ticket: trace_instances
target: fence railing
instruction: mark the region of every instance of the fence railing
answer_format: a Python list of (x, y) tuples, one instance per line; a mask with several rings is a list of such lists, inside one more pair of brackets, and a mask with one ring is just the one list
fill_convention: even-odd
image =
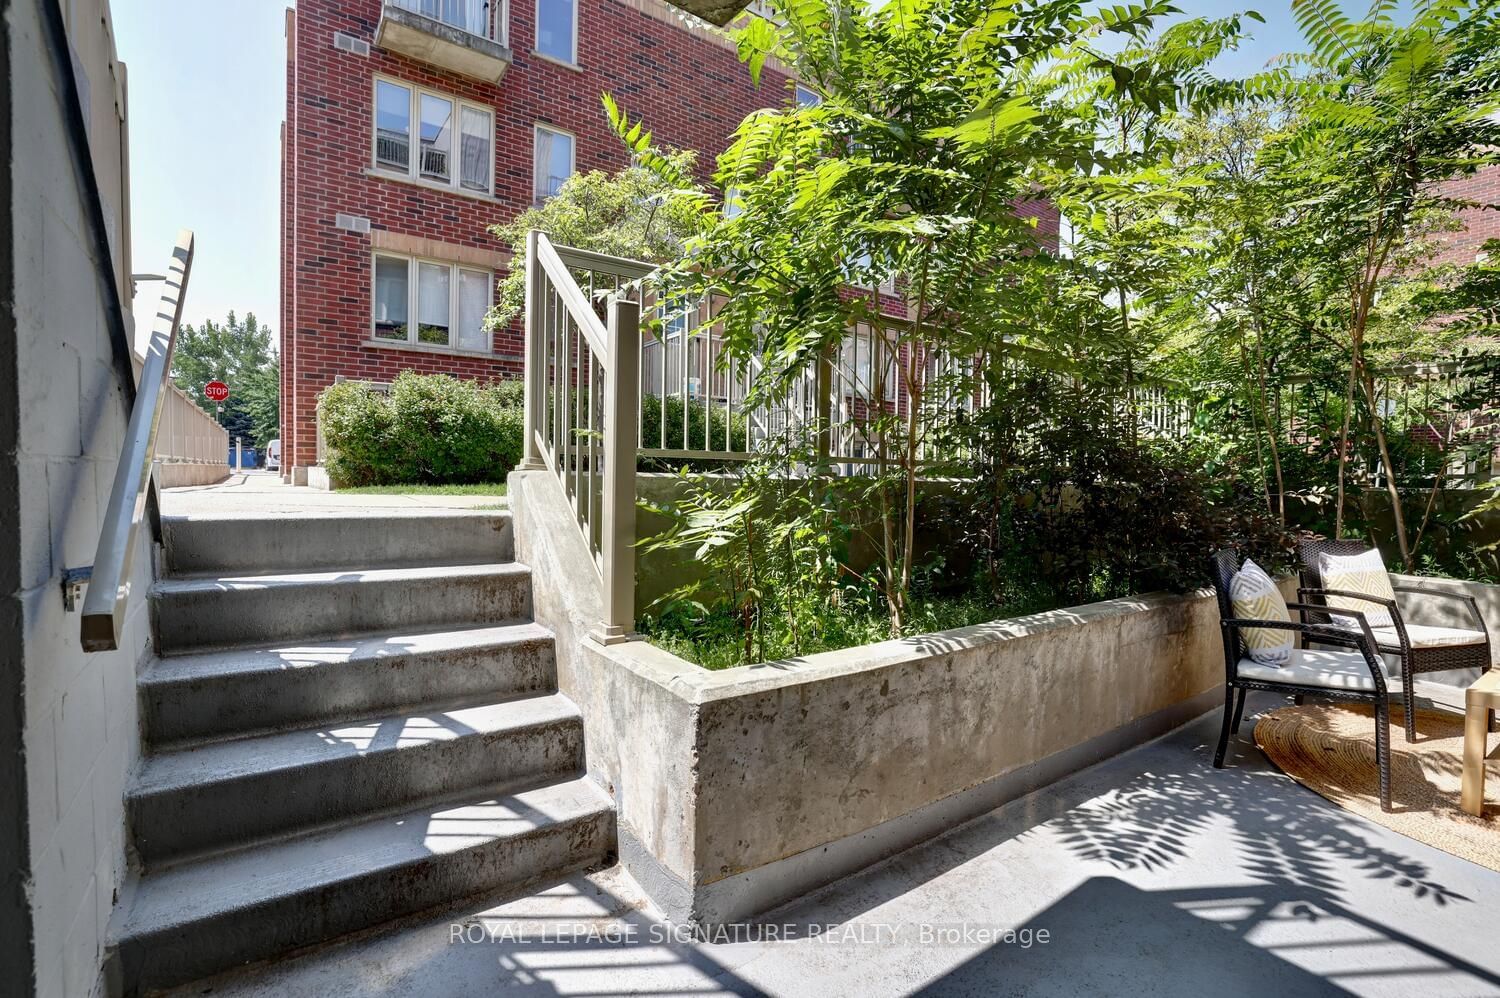
[[(890, 430), (917, 409), (917, 462), (930, 472), (963, 471), (971, 456), (942, 429), (951, 420), (987, 407), (990, 379), (971, 376), (983, 364), (1004, 392), (1006, 370), (1025, 375), (1025, 364), (1001, 358), (921, 355), (877, 324), (860, 324), (767, 403), (752, 390), (763, 371), (759, 358), (732, 357), (714, 320), (716, 302), (691, 300), (655, 284), (650, 264), (557, 245), (538, 230), (528, 234), (525, 367), (527, 467), (550, 469), (560, 480), (600, 575), (606, 603), (600, 638), (616, 641), (633, 630), (635, 479), (638, 462), (667, 464), (744, 461), (790, 431), (801, 433), (801, 453), (837, 474), (862, 474), (881, 464), (903, 467), (907, 455)], [(1490, 477), (1493, 453), (1500, 452), (1500, 357), (1381, 372), (1377, 390), (1387, 416), (1400, 411), (1411, 436), (1432, 436), (1450, 456), (1449, 483)], [(1103, 388), (1120, 424), (1145, 439), (1181, 440), (1191, 432), (1199, 403), (1180, 390), (1156, 382)], [(1274, 389), (1269, 402), (1278, 435), (1294, 444), (1315, 430), (1332, 388), (1291, 377)], [(1452, 446), (1463, 439), (1479, 441), (1465, 449)]]
[[(525, 465), (543, 465), (559, 478), (599, 572), (603, 598), (603, 618), (597, 637), (606, 643), (625, 639), (634, 629), (635, 473), (639, 440), (635, 413), (640, 343), (640, 304), (622, 292), (628, 280), (645, 276), (650, 267), (576, 250), (559, 251), (542, 232), (528, 233), (525, 368)], [(587, 274), (587, 293), (572, 271), (582, 266)], [(608, 290), (595, 276), (613, 281)]]
[(508, 45), (506, 7), (503, 0), (408, 0), (384, 0), (388, 5), (401, 8), (424, 16), (475, 35), (496, 41), (503, 45)]
[[(807, 459), (845, 476), (903, 464), (907, 456), (891, 427), (917, 411), (916, 463), (935, 471), (970, 457), (939, 432), (945, 421), (985, 405), (985, 391), (968, 376), (976, 359), (915, 354), (876, 324), (861, 323), (771, 401), (757, 400), (752, 388), (764, 371), (758, 358), (731, 357), (713, 320), (715, 302), (688, 300), (650, 282), (653, 265), (553, 244), (543, 232), (528, 233), (525, 321), (525, 467), (549, 469), (560, 481), (601, 579), (605, 608), (599, 636), (609, 642), (630, 634), (634, 621), (635, 476), (638, 462), (733, 462), (747, 460), (770, 443), (794, 434)], [(1126, 414), (1140, 423), (1142, 435), (1181, 434), (1190, 420), (1185, 404), (1156, 388), (1131, 392)]]

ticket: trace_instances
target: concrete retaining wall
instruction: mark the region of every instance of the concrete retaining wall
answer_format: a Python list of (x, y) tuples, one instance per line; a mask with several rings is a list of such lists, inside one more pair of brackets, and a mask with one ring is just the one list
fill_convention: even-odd
[(208, 485), (224, 481), (229, 475), (229, 469), (227, 464), (176, 462), (163, 462), (157, 465), (157, 483), (159, 488), (170, 488)]
[[(1467, 581), (1420, 576), (1396, 575), (1397, 584), (1419, 586), (1445, 592), (1473, 596), (1493, 640), (1500, 642), (1500, 586)], [(1399, 594), (1402, 600), (1405, 616), (1415, 623), (1461, 627), (1473, 627), (1472, 617), (1465, 605), (1457, 601)]]
[(516, 472), (510, 479), (518, 558), (533, 567), (535, 616), (556, 632), (560, 687), (584, 710), (589, 772), (609, 788), (618, 802), (621, 859), (670, 919), (710, 926), (748, 916), (849, 873), (1086, 765), (1168, 730), (1218, 703), (1224, 666), (1213, 596), (1153, 596), (1113, 601), (781, 662), (709, 672), (640, 641), (603, 647), (586, 636), (598, 614), (597, 574), (555, 479), (544, 472)]

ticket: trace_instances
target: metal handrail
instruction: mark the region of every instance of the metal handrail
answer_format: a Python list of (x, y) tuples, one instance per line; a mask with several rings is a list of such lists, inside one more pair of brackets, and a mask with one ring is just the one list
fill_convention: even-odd
[(130, 573), (137, 532), (146, 513), (153, 480), (153, 467), (163, 394), (168, 378), (194, 253), (194, 236), (190, 230), (179, 231), (126, 432), (84, 601), (80, 628), (83, 650), (90, 652), (118, 649), (121, 629), (131, 593)]
[(628, 639), (634, 632), (636, 459), (638, 446), (636, 418), (641, 306), (616, 290), (605, 300), (606, 321), (597, 316), (592, 303), (544, 232), (528, 232), (526, 266), (525, 468), (545, 468), (559, 479), (600, 575), (603, 614), (593, 635), (603, 644)]

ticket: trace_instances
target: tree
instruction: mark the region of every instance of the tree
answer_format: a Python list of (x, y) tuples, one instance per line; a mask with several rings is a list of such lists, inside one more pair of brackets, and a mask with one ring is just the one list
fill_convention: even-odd
[[(232, 309), (222, 324), (209, 319), (200, 326), (185, 325), (179, 330), (172, 362), (172, 377), (177, 386), (196, 399), (201, 399), (204, 385), (216, 379), (230, 386), (230, 398), (219, 408), (218, 419), (234, 438), (241, 437), (263, 445), (280, 431), (273, 430), (265, 437), (266, 428), (279, 422), (279, 376), (269, 328), (261, 326), (253, 313), (247, 313), (241, 321)], [(249, 410), (252, 392), (258, 392), (259, 417)], [(266, 395), (275, 395), (276, 418), (271, 420)]]
[[(555, 243), (631, 259), (660, 262), (682, 256), (685, 236), (693, 229), (685, 204), (669, 197), (673, 190), (658, 173), (633, 165), (612, 175), (597, 170), (570, 176), (554, 196), (522, 212), (510, 221), (490, 227), (491, 234), (511, 248), (512, 257), (509, 271), (499, 284), (499, 299), (486, 320), (492, 328), (509, 324), (525, 306), (525, 240), (529, 229), (543, 229)], [(680, 177), (691, 178), (696, 167), (696, 154), (691, 151), (665, 151), (662, 158)]]
[(279, 360), (273, 357), (267, 365), (249, 374), (245, 379), (244, 389), (241, 393), (244, 411), (250, 419), (250, 433), (257, 446), (264, 448), (271, 440), (280, 437), (280, 381)]
[[(675, 199), (695, 209), (697, 231), (665, 282), (683, 295), (724, 302), (712, 319), (732, 362), (762, 364), (749, 403), (782, 399), (862, 322), (879, 326), (906, 401), (874, 408), (865, 428), (876, 458), (868, 488), (883, 510), (881, 583), (894, 634), (901, 634), (914, 570), (915, 522), (928, 426), (928, 370), (958, 358), (982, 357), (993, 363), (1034, 350), (1011, 337), (1022, 310), (1034, 310), (1035, 297), (1018, 303), (1015, 290), (1028, 273), (1055, 267), (1017, 203), (1096, 178), (1117, 178), (1148, 167), (1156, 150), (1133, 140), (1109, 145), (1101, 134), (1100, 97), (1118, 114), (1139, 108), (1145, 116), (1190, 100), (1205, 76), (1186, 51), (1220, 44), (1235, 31), (1197, 28), (1171, 36), (1164, 49), (1110, 56), (1099, 45), (1103, 37), (1144, 40), (1158, 20), (1176, 9), (1161, 1), (1085, 13), (1083, 4), (1066, 0), (1027, 0), (1001, 5), (973, 0), (896, 0), (879, 6), (846, 0), (791, 0), (776, 4), (780, 20), (751, 19), (734, 37), (754, 79), (769, 57), (791, 66), (821, 102), (755, 111), (743, 121), (714, 173), (719, 197), (692, 190)], [(672, 189), (691, 188), (691, 179), (652, 149), (650, 133), (605, 98), (615, 128), (638, 159)], [(872, 288), (898, 274), (909, 304), (905, 319), (883, 316), (874, 293), (848, 293), (849, 286)], [(737, 205), (735, 214), (718, 210), (725, 199)]]
[(1334, 0), (1292, 0), (1293, 11), (1312, 50), (1288, 60), (1304, 71), (1291, 90), (1292, 121), (1285, 138), (1267, 148), (1273, 171), (1301, 213), (1299, 245), (1316, 254), (1306, 264), (1321, 286), (1314, 295), (1328, 304), (1347, 353), (1347, 377), (1338, 447), (1338, 491), (1335, 532), (1343, 534), (1346, 471), (1350, 457), (1356, 400), (1364, 405), (1391, 499), (1400, 558), (1408, 571), (1414, 566), (1414, 548), (1403, 510), (1391, 447), (1369, 357), (1369, 335), (1379, 299), (1422, 269), (1421, 239), (1465, 204), (1448, 194), (1442, 183), (1497, 160), (1493, 151), (1500, 143), (1500, 11), (1486, 0), (1423, 0), (1406, 26), (1397, 25), (1391, 15), (1394, 4), (1376, 2), (1364, 20), (1348, 21)]

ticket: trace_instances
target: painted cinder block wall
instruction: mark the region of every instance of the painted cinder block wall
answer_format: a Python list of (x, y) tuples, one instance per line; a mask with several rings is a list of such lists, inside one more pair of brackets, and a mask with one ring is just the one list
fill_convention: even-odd
[[(107, 317), (110, 306), (99, 272), (111, 274), (123, 302), (126, 337), (131, 333), (126, 68), (116, 60), (108, 0), (12, 0), (0, 4), (0, 58), (9, 69), (0, 128), (0, 211), (4, 217), (0, 269), (0, 996), (81, 996), (104, 993), (100, 970), (115, 896), (127, 873), (123, 787), (139, 752), (135, 679), (151, 652), (145, 593), (152, 579), (148, 531), (142, 531), (133, 557), (130, 604), (118, 651), (84, 654), (80, 642), (80, 617), (65, 610), (61, 582), (64, 570), (92, 564), (125, 431), (129, 388)], [(90, 192), (68, 141), (70, 105), (82, 112), (107, 245), (101, 247), (90, 226)], [(48, 22), (66, 32), (61, 59), (49, 45)]]
[[(384, 381), (407, 369), (486, 379), (520, 376), (522, 348), (519, 323), (493, 334), (491, 356), (402, 347), (370, 346), (371, 254), (378, 241), (407, 238), (434, 240), (454, 262), (461, 252), (501, 270), (509, 255), (486, 231), (488, 225), (513, 216), (530, 204), (533, 190), (533, 127), (540, 122), (574, 133), (576, 169), (617, 170), (629, 159), (604, 116), (599, 96), (608, 90), (633, 115), (645, 117), (660, 143), (698, 150), (707, 169), (747, 112), (788, 100), (788, 77), (769, 68), (757, 89), (725, 40), (688, 26), (660, 0), (579, 0), (578, 69), (533, 56), (535, 0), (517, 0), (510, 5), (510, 38), (514, 61), (498, 85), (483, 84), (373, 47), (382, 0), (302, 0), (287, 15), (287, 109), (283, 134), (282, 267), (283, 454), (286, 468), (309, 465), (316, 457), (316, 395), (339, 376)], [(496, 116), (494, 197), (446, 192), (366, 173), (372, 165), (373, 79), (376, 72), (490, 107)], [(333, 48), (335, 31), (372, 43), (368, 57)], [(336, 228), (338, 212), (369, 219), (369, 235)]]

